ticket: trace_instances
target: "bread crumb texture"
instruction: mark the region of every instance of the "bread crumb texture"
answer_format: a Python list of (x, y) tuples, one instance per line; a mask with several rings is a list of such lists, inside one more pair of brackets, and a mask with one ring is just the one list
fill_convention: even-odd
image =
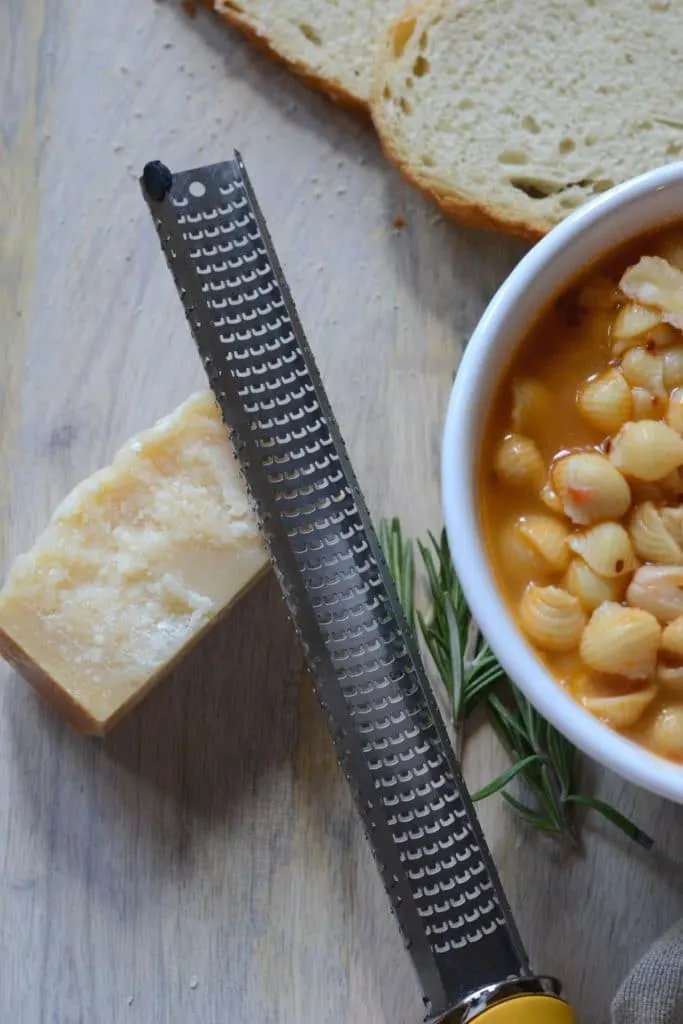
[(683, 41), (683, 4), (665, 0), (540, 0), (531, 6), (522, 0), (427, 0), (403, 14), (386, 32), (379, 53), (372, 90), (372, 114), (385, 151), (409, 180), (432, 197), (448, 212), (467, 222), (499, 227), (530, 238), (539, 236), (584, 202), (631, 177), (680, 158), (683, 151), (683, 81), (680, 52)]
[(217, 13), (246, 32), (310, 81), (340, 99), (362, 106), (368, 105), (375, 58), (382, 33), (406, 7), (404, 0), (281, 0), (207, 0)]

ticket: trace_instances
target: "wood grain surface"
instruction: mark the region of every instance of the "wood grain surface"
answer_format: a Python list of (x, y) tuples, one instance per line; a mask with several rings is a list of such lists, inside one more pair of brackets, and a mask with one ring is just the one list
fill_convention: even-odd
[[(205, 12), (191, 19), (180, 5), (142, 0), (5, 0), (0, 6), (0, 498), (5, 526), (2, 554), (5, 564), (29, 545), (57, 501), (83, 476), (106, 461), (122, 440), (168, 410), (204, 379), (135, 179), (145, 161), (157, 157), (178, 168), (225, 158), (238, 146), (246, 160), (369, 503), (376, 516), (399, 513), (414, 534), (440, 524), (438, 464), (443, 410), (462, 344), (498, 284), (523, 251), (519, 245), (447, 225), (386, 166), (368, 124), (310, 92)], [(422, 1018), (419, 994), (308, 683), (276, 584), (269, 578), (247, 597), (230, 618), (104, 742), (81, 739), (3, 665), (0, 695), (0, 929), (1, 936), (0, 1022), (25, 1024), (414, 1024)], [(683, 811), (590, 767), (597, 788), (657, 837), (656, 853), (637, 852), (605, 825), (590, 823), (584, 855), (567, 855), (523, 828), (493, 799), (481, 809), (484, 825), (536, 968), (561, 976), (583, 1024), (604, 1024), (614, 988), (632, 962), (683, 910)], [(485, 729), (470, 741), (467, 776), (475, 786), (502, 764), (501, 752)]]

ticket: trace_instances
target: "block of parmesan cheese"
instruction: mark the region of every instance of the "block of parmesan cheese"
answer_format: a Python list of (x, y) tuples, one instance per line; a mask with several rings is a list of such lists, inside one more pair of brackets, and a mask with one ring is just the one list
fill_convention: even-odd
[(0, 594), (0, 653), (82, 732), (102, 735), (149, 692), (154, 683), (217, 621), (268, 568), (269, 563), (254, 512), (250, 506), (232, 447), (211, 393), (198, 393), (153, 427), (131, 439), (118, 452), (111, 465), (82, 482), (61, 503), (30, 551), (17, 559)]

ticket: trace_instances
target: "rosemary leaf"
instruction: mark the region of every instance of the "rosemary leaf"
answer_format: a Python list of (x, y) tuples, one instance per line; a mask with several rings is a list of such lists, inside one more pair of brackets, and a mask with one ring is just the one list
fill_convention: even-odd
[(401, 523), (395, 516), (390, 523), (385, 520), (381, 520), (379, 530), (379, 540), (391, 574), (395, 583), (404, 613), (412, 632), (416, 635), (416, 612), (414, 603), (415, 573), (413, 546), (410, 541), (403, 542)]
[(463, 672), (464, 668), (460, 643), (460, 637), (453, 607), (450, 603), (446, 603), (445, 610), (448, 632), (448, 658), (450, 665), (450, 685), (449, 689), (451, 698), (455, 722), (460, 723), (463, 709)]
[(567, 797), (567, 801), (576, 804), (589, 808), (599, 813), (619, 828), (634, 841), (647, 850), (651, 849), (654, 845), (654, 840), (618, 811), (601, 800), (590, 796), (573, 794)]
[(512, 765), (484, 787), (472, 794), (471, 798), (473, 802), (478, 802), (504, 789), (515, 777), (532, 763), (538, 760), (538, 755), (532, 755), (517, 762)]
[(402, 608), (407, 609), (408, 621), (414, 634), (416, 630), (414, 600), (414, 591), (415, 573), (414, 556), (412, 544), (406, 542), (403, 550), (404, 584), (401, 593)]
[(540, 831), (550, 833), (557, 834), (557, 829), (554, 823), (546, 818), (540, 813), (513, 797), (508, 792), (504, 791), (501, 794), (504, 800), (529, 824)]
[(503, 741), (504, 745), (513, 746), (515, 742), (514, 738), (515, 734), (524, 740), (525, 735), (519, 724), (515, 719), (506, 706), (496, 695), (492, 695), (489, 699), (489, 710), (493, 713), (492, 717), (494, 726), (501, 730), (504, 734)]

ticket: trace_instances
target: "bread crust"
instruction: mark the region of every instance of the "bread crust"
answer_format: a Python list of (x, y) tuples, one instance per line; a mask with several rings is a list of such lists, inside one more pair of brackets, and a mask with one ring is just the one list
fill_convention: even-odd
[(325, 78), (304, 61), (290, 56), (279, 49), (272, 39), (260, 33), (244, 13), (225, 7), (217, 7), (214, 0), (201, 0), (204, 4), (222, 19), (241, 31), (255, 47), (271, 59), (286, 66), (290, 70), (307, 86), (326, 95), (329, 100), (335, 104), (365, 115), (369, 117), (369, 98), (350, 91), (336, 79)]
[(553, 225), (544, 219), (536, 221), (524, 216), (516, 217), (490, 203), (476, 199), (464, 193), (445, 189), (442, 184), (416, 171), (398, 150), (384, 115), (383, 89), (386, 83), (385, 67), (395, 64), (394, 39), (411, 20), (418, 23), (422, 15), (436, 6), (435, 0), (421, 0), (404, 12), (387, 30), (377, 55), (370, 96), (370, 114), (385, 156), (397, 169), (403, 178), (420, 193), (433, 202), (450, 218), (468, 226), (498, 231), (532, 242), (537, 241), (547, 233)]
[(446, 192), (439, 183), (430, 181), (416, 173), (402, 158), (393, 146), (390, 138), (381, 129), (373, 118), (382, 149), (386, 157), (396, 168), (400, 174), (413, 188), (438, 206), (446, 216), (453, 220), (471, 227), (501, 232), (531, 242), (539, 241), (550, 229), (553, 225), (512, 217), (506, 212), (491, 205), (468, 196), (464, 193)]

